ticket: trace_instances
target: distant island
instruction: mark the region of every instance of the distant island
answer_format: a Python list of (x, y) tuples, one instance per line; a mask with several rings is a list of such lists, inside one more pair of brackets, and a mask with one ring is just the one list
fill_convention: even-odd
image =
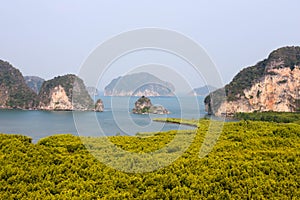
[(171, 83), (163, 81), (155, 76), (149, 73), (143, 72), (139, 73), (136, 73), (118, 77), (118, 78), (112, 80), (105, 88), (104, 95), (107, 96), (162, 96), (174, 96), (174, 93), (175, 89), (173, 85)]
[(24, 76), (25, 82), (29, 88), (33, 90), (36, 94), (38, 94), (45, 80), (37, 76)]
[(210, 85), (204, 85), (206, 86), (199, 87), (194, 89), (187, 94), (190, 96), (205, 96), (214, 91), (218, 88), (215, 87)]
[(223, 88), (226, 94), (226, 100), (221, 98), (223, 92), (219, 89), (209, 94), (205, 99), (206, 109), (209, 114), (214, 114), (220, 116), (233, 116), (235, 113), (272, 111), (281, 112), (299, 112), (300, 110), (300, 47), (295, 47), (293, 46), (280, 48), (272, 52), (267, 59), (259, 62), (255, 65), (242, 70), (234, 77), (232, 81)]
[(100, 94), (99, 90), (95, 87), (89, 86), (87, 86), (86, 89), (89, 94), (91, 97), (98, 96)]

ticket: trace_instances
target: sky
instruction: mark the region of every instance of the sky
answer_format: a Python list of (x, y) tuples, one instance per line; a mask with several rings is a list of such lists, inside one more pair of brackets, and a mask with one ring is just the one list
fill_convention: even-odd
[[(25, 75), (36, 75), (48, 80), (56, 76), (73, 73), (77, 75), (82, 65), (92, 52), (101, 44), (111, 37), (130, 30), (148, 27), (154, 27), (176, 31), (190, 38), (199, 44), (207, 53), (215, 64), (220, 76), (225, 84), (231, 81), (234, 76), (244, 67), (250, 66), (267, 57), (271, 51), (284, 46), (298, 46), (300, 42), (300, 19), (299, 14), (300, 0), (249, 0), (245, 1), (231, 0), (212, 0), (208, 1), (194, 0), (159, 0), (130, 0), (126, 1), (114, 0), (91, 0), (87, 1), (81, 0), (55, 0), (49, 1), (14, 0), (1, 2), (0, 23), (1, 27), (0, 36), (0, 59), (7, 61), (17, 68)], [(103, 79), (100, 87), (104, 87), (110, 80), (132, 70), (128, 68), (120, 70), (122, 62), (118, 63)], [(189, 80), (193, 86), (202, 85), (205, 81), (193, 76), (193, 72), (186, 69), (190, 66), (186, 66), (180, 71), (190, 74)], [(131, 56), (131, 62), (135, 63), (134, 58), (142, 61), (147, 52), (142, 55)], [(180, 68), (174, 63), (179, 59), (175, 58), (167, 64), (172, 68), (172, 61), (176, 69)], [(160, 77), (169, 80), (177, 76), (171, 75)], [(156, 57), (163, 57), (163, 53)], [(149, 64), (149, 59), (144, 64)], [(144, 63), (138, 62), (139, 66)], [(157, 58), (153, 56), (147, 58)]]

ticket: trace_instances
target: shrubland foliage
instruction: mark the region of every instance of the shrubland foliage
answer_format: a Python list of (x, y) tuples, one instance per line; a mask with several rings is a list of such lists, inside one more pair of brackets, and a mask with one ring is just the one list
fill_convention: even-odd
[[(107, 144), (101, 143), (101, 138), (86, 137), (82, 138), (70, 135), (56, 135), (41, 140), (36, 144), (32, 144), (30, 138), (18, 135), (0, 134), (0, 199), (100, 199), (299, 199), (300, 161), (300, 126), (296, 124), (282, 124), (270, 122), (254, 122), (250, 121), (230, 122), (225, 124), (221, 136), (211, 152), (204, 158), (198, 158), (199, 151), (210, 122), (209, 120), (194, 121), (198, 126), (194, 140), (188, 149), (173, 163), (166, 167), (150, 173), (125, 173), (106, 166), (93, 157), (82, 143), (83, 140), (89, 149), (96, 149), (105, 148)], [(109, 137), (110, 141), (126, 151), (142, 153), (152, 152), (163, 147), (175, 137), (176, 131), (171, 131), (149, 135), (132, 137), (128, 136), (117, 136)], [(196, 131), (180, 131), (184, 143), (184, 134), (192, 134)], [(171, 154), (181, 148), (181, 141), (176, 149), (172, 149)], [(134, 160), (127, 160), (129, 166), (135, 162)]]
[(300, 124), (300, 113), (296, 113), (280, 112), (256, 112), (252, 113), (236, 113), (234, 117), (237, 119), (259, 121), (277, 122), (280, 123), (295, 123)]

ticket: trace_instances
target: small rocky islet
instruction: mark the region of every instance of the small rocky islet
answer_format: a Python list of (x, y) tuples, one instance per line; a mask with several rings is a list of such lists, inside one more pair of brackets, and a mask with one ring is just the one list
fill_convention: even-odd
[(170, 113), (167, 109), (162, 106), (157, 106), (153, 105), (150, 99), (144, 96), (142, 96), (135, 102), (135, 106), (132, 111), (135, 114), (170, 114)]

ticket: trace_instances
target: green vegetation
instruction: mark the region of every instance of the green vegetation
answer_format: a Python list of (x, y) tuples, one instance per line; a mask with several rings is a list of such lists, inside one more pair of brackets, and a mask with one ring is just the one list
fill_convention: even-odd
[(37, 95), (29, 88), (28, 88), (22, 75), (20, 71), (13, 67), (7, 62), (0, 60), (0, 97), (1, 95), (0, 103), (0, 107), (17, 108), (26, 109), (30, 108), (34, 108), (38, 102), (37, 97)]
[[(50, 80), (43, 82), (39, 95), (41, 99), (46, 100), (48, 100), (47, 95), (51, 94), (50, 93), (50, 90), (60, 85), (63, 87), (68, 97), (70, 97), (71, 100), (72, 98), (72, 93), (75, 80), (76, 82), (77, 77), (74, 75), (69, 74), (69, 75), (62, 76), (58, 76)], [(42, 98), (45, 96), (45, 99)]]
[(188, 125), (198, 127), (198, 126), (202, 120), (201, 119), (199, 120), (194, 120), (196, 119), (190, 120), (175, 118), (156, 118), (154, 119), (153, 120), (153, 121), (162, 122), (173, 123), (177, 124)]
[(296, 123), (300, 125), (300, 113), (296, 113), (280, 112), (255, 112), (253, 113), (236, 113), (234, 117), (234, 118), (239, 119), (245, 120), (264, 121), (282, 123)]
[(295, 65), (299, 66), (300, 64), (300, 47), (293, 47), (293, 46), (291, 47), (280, 48), (272, 52), (269, 57), (270, 60), (275, 60), (273, 61), (279, 60), (283, 61), (284, 65), (280, 67), (290, 67), (292, 71), (294, 69)]
[(142, 107), (141, 113), (149, 113), (150, 107), (144, 107), (143, 109)]
[(240, 95), (244, 96), (244, 92), (242, 92), (246, 89), (250, 89), (252, 85), (261, 79), (265, 75), (267, 66), (271, 65), (272, 62), (276, 62), (281, 61), (283, 62), (282, 68), (287, 67), (294, 69), (294, 66), (300, 64), (300, 47), (284, 47), (276, 50), (271, 53), (268, 58), (258, 63), (254, 66), (246, 68), (239, 72), (233, 79), (231, 83), (225, 86), (226, 95), (229, 101), (233, 101), (238, 99)]
[(45, 105), (49, 104), (49, 103), (51, 99), (49, 96), (51, 94), (51, 90), (56, 87), (61, 86), (65, 91), (68, 98), (70, 102), (72, 102), (75, 108), (78, 107), (82, 107), (90, 109), (93, 109), (95, 105), (94, 104), (92, 99), (88, 93), (84, 84), (83, 80), (76, 76), (77, 75), (67, 74), (69, 75), (59, 76), (54, 78), (50, 80), (43, 82), (43, 84), (40, 90), (39, 95), (40, 102), (44, 104)]
[(252, 85), (256, 83), (264, 74), (266, 65), (267, 65), (267, 60), (263, 60), (265, 61), (260, 62), (254, 66), (246, 68), (245, 68), (237, 74), (229, 84), (225, 86), (225, 90), (228, 101), (232, 101), (237, 100), (239, 95), (245, 96), (244, 95), (244, 90), (246, 89), (250, 89)]
[[(201, 159), (198, 157), (200, 148), (203, 141), (210, 122), (209, 120), (194, 120), (191, 124), (198, 124), (198, 128), (193, 142), (183, 155), (170, 165), (166, 167), (150, 173), (125, 173), (108, 167), (100, 162), (88, 152), (82, 142), (83, 140), (88, 148), (95, 151), (102, 148), (106, 151), (111, 151), (101, 138), (86, 137), (81, 138), (70, 135), (56, 135), (41, 140), (36, 144), (32, 144), (30, 138), (18, 135), (0, 134), (0, 199), (121, 199), (300, 199), (300, 174), (300, 126), (296, 124), (284, 124), (269, 122), (242, 121), (225, 123), (222, 134), (211, 152), (205, 157)], [(113, 143), (124, 150), (141, 153), (152, 152), (163, 147), (175, 137), (176, 130), (163, 133), (157, 133), (144, 137), (115, 136), (107, 138)], [(161, 155), (177, 152), (185, 141), (186, 136), (196, 132), (192, 130), (178, 133), (181, 139), (176, 148), (169, 149)], [(135, 160), (126, 160), (126, 157), (121, 157), (120, 162), (126, 161), (129, 167), (134, 166)], [(161, 157), (162, 162), (167, 157)]]
[[(257, 63), (256, 65), (245, 68), (238, 73), (229, 84), (227, 84), (223, 90), (225, 90), (227, 101), (234, 101), (238, 100), (243, 96), (245, 96), (244, 91), (247, 89), (249, 89), (266, 75), (276, 75), (275, 71), (268, 71), (267, 69), (274, 68), (272, 69), (289, 67), (293, 70), (296, 65), (300, 65), (300, 47), (284, 47), (276, 50), (271, 53), (268, 58), (262, 61)], [(209, 105), (212, 98), (214, 103), (214, 108), (209, 111), (217, 110), (221, 104), (225, 99), (222, 90), (217, 90), (213, 92), (205, 98), (205, 104)], [(257, 96), (261, 95), (258, 91)], [(274, 62), (276, 64), (274, 67)]]

